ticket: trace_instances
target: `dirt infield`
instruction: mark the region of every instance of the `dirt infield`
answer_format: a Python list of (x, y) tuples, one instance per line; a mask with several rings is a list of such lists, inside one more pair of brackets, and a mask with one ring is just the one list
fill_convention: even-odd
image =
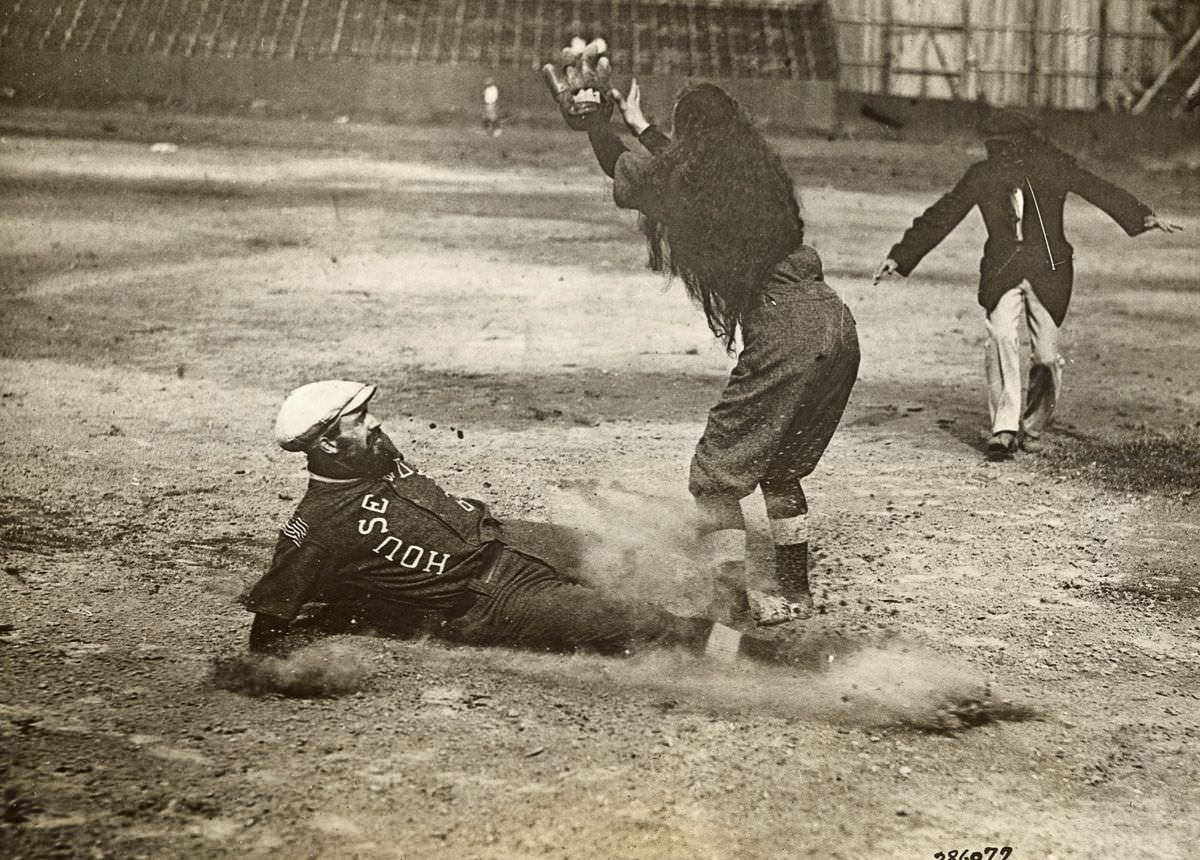
[[(379, 411), (402, 450), (453, 491), (489, 500), (512, 521), (590, 527), (600, 538), (585, 549), (592, 573), (615, 589), (694, 611), (695, 560), (681, 528), (687, 458), (730, 364), (682, 293), (646, 271), (633, 219), (615, 209), (582, 137), (523, 128), (490, 139), (472, 129), (274, 123), (125, 114), (0, 113), (0, 451), (0, 779), (5, 789), (1, 857), (624, 858), (966, 858), (1008, 845), (1014, 858), (1187, 858), (1200, 836), (1200, 620), (1200, 280), (1200, 175), (1185, 163), (1111, 165), (1114, 177), (1186, 227), (1181, 235), (1128, 238), (1098, 211), (1072, 203), (1067, 226), (1077, 249), (1077, 295), (1064, 333), (1065, 391), (1059, 426), (1045, 452), (1000, 465), (983, 461), (982, 322), (972, 289), (983, 228), (973, 215), (908, 280), (872, 287), (869, 275), (908, 223), (978, 153), (965, 146), (780, 140), (802, 192), (810, 239), (859, 321), (862, 373), (843, 426), (810, 484), (819, 621), (813, 626), (871, 644), (820, 674), (720, 673), (669, 654), (623, 661), (477, 650), (362, 636), (329, 638), (278, 672), (329, 695), (301, 698), (222, 690), (212, 672), (243, 650), (249, 618), (235, 599), (263, 570), (277, 531), (304, 490), (303, 464), (271, 446), (273, 412), (290, 386), (329, 375), (378, 381)], [(759, 538), (766, 527), (758, 498), (746, 507)]]

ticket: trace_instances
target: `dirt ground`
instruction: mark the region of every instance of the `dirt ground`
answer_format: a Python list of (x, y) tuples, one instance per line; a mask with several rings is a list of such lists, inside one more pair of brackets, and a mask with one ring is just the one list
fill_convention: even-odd
[[(302, 463), (271, 445), (273, 413), (290, 387), (329, 375), (380, 383), (379, 412), (408, 456), (455, 493), (487, 499), (509, 520), (591, 528), (587, 565), (608, 586), (685, 611), (698, 609), (695, 560), (682, 526), (689, 454), (730, 365), (693, 306), (647, 270), (632, 216), (616, 211), (582, 136), (515, 127), (492, 139), (471, 128), (402, 128), (124, 113), (0, 112), (0, 495), (0, 782), (4, 787), (2, 857), (593, 858), (989, 858), (1122, 858), (1186, 858), (1200, 838), (1200, 498), (1200, 175), (1193, 164), (1128, 160), (1105, 169), (1186, 230), (1129, 239), (1101, 213), (1073, 202), (1067, 221), (1077, 249), (1077, 292), (1063, 339), (1068, 365), (1059, 425), (1046, 452), (999, 465), (983, 460), (982, 322), (973, 285), (983, 228), (974, 214), (906, 280), (871, 286), (870, 274), (911, 219), (980, 152), (960, 141), (933, 148), (878, 141), (779, 140), (803, 194), (810, 241), (858, 319), (864, 353), (860, 379), (840, 432), (810, 483), (819, 625), (875, 644), (817, 674), (714, 669), (668, 653), (621, 660), (480, 650), (363, 636), (326, 638), (282, 671), (323, 671), (329, 695), (305, 698), (233, 692), (214, 683), (214, 663), (243, 652), (249, 619), (236, 597), (263, 572), (278, 530), (305, 489)], [(986, 689), (994, 720), (946, 720), (941, 705)], [(745, 505), (761, 541), (761, 498)]]

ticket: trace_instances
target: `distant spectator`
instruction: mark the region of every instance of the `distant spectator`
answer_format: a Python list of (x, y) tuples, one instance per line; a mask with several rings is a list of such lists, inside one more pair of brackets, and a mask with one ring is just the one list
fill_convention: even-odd
[(482, 97), (483, 103), (483, 129), (493, 137), (501, 135), (501, 125), (499, 111), (499, 90), (493, 79), (489, 78), (484, 81)]

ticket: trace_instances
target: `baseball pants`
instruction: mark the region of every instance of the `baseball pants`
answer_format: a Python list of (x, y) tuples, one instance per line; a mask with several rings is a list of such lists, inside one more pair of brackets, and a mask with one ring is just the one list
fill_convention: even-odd
[(689, 487), (710, 529), (744, 529), (739, 501), (761, 486), (772, 521), (791, 520), (808, 512), (799, 481), (813, 472), (839, 423), (857, 376), (860, 354), (855, 321), (849, 309), (828, 286), (817, 289), (778, 284), (765, 291), (763, 304), (746, 315), (743, 324), (744, 347), (719, 401), (709, 412), (707, 423), (691, 463)]
[(478, 646), (505, 646), (554, 651), (584, 650), (612, 655), (625, 655), (650, 647), (680, 647), (697, 653), (703, 651), (714, 625), (709, 619), (681, 617), (648, 603), (624, 601), (561, 576), (555, 569), (539, 559), (505, 546), (494, 566), (467, 584), (476, 599), (462, 616), (446, 620), (434, 634), (451, 641)]
[[(1025, 280), (1004, 294), (986, 317), (988, 336), (985, 357), (985, 368), (992, 433), (1019, 431), (1035, 439), (1050, 425), (1061, 387), (1063, 361), (1058, 350), (1059, 327), (1037, 297), (1029, 281)], [(1023, 315), (1029, 332), (1032, 354), (1025, 408), (1022, 412), (1022, 390), (1019, 323)]]

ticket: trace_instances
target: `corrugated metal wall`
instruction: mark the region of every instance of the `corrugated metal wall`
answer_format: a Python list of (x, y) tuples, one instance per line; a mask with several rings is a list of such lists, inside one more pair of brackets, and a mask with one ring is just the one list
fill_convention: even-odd
[(837, 29), (842, 88), (854, 91), (926, 98), (984, 100), (991, 104), (1090, 110), (1101, 105), (1126, 110), (1171, 58), (1171, 40), (1149, 13), (1156, 0), (830, 0)]

